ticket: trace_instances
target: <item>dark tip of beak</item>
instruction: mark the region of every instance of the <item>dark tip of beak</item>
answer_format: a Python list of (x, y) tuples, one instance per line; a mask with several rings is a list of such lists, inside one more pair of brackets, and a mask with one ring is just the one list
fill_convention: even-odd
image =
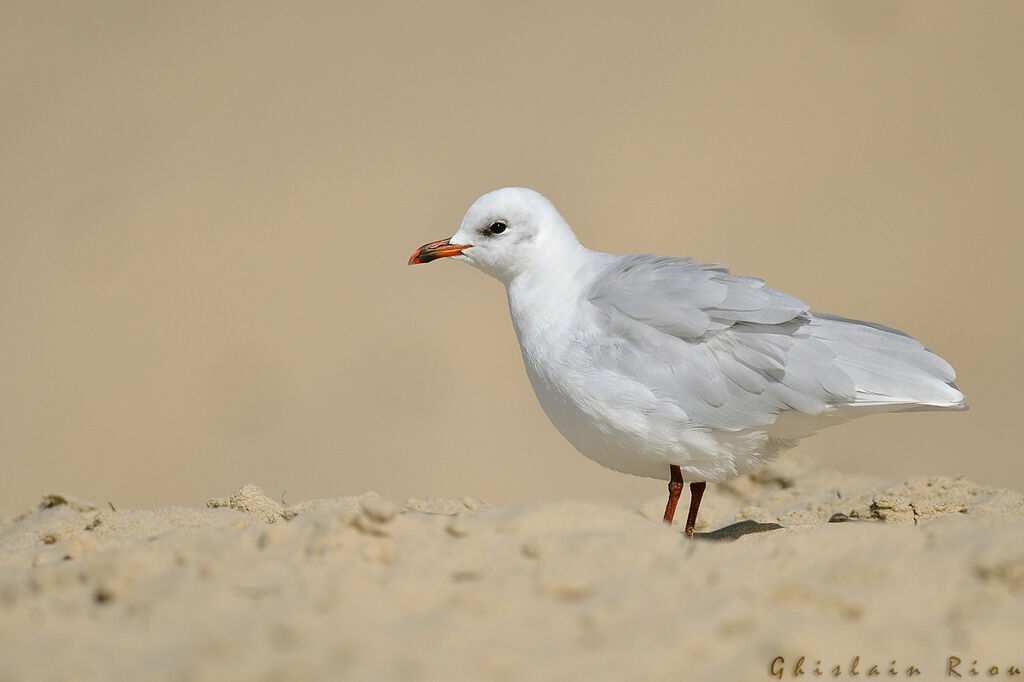
[(428, 263), (436, 260), (441, 257), (436, 252), (432, 251), (427, 247), (431, 246), (428, 244), (420, 247), (413, 253), (408, 262), (409, 265)]

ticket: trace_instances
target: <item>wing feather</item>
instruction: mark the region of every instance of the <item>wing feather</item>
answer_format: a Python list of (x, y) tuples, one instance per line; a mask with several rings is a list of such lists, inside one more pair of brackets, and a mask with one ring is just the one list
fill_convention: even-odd
[(762, 280), (733, 275), (719, 265), (651, 255), (622, 256), (595, 279), (587, 295), (605, 327), (618, 342), (592, 354), (597, 367), (623, 373), (681, 409), (692, 424), (707, 428), (738, 431), (772, 423), (780, 412), (792, 410), (811, 416), (836, 413), (836, 408), (861, 405), (957, 407), (963, 405), (963, 396), (954, 387), (952, 367), (908, 335), (886, 327), (811, 312), (802, 301), (766, 286)]

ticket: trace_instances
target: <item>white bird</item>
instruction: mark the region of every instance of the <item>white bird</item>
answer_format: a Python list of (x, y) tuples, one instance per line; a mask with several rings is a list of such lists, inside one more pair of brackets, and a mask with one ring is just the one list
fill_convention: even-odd
[(752, 472), (803, 437), (849, 419), (878, 412), (967, 409), (952, 366), (907, 334), (881, 325), (811, 311), (804, 302), (766, 286), (762, 280), (734, 275), (718, 265), (655, 255), (614, 255), (586, 249), (549, 199), (531, 189), (509, 187), (484, 194), (469, 208), (457, 232), (450, 238), (425, 244), (410, 257), (409, 265), (449, 257), (467, 262), (505, 284), (511, 316), (530, 382), (545, 413), (563, 436), (585, 456), (611, 469), (633, 475), (670, 480), (664, 520), (671, 524), (684, 479), (691, 480), (691, 502), (684, 533), (691, 536), (705, 485)]

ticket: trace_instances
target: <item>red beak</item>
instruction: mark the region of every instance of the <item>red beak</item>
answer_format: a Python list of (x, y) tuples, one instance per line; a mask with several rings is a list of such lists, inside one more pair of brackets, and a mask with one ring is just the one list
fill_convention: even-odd
[(451, 244), (449, 239), (445, 239), (432, 242), (421, 246), (410, 258), (408, 262), (409, 265), (431, 262), (440, 258), (461, 255), (464, 249), (470, 248), (471, 245), (463, 245)]

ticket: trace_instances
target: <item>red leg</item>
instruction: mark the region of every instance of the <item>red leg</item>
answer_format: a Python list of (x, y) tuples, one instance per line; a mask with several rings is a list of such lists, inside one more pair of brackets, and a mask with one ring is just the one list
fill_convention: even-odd
[(669, 495), (664, 515), (664, 522), (670, 524), (672, 523), (679, 498), (683, 489), (684, 483), (679, 466), (675, 465), (670, 465), (670, 482), (668, 483)]
[(684, 532), (687, 537), (692, 537), (698, 512), (702, 497), (706, 487), (706, 482), (694, 482), (690, 484), (691, 494), (690, 505)]

